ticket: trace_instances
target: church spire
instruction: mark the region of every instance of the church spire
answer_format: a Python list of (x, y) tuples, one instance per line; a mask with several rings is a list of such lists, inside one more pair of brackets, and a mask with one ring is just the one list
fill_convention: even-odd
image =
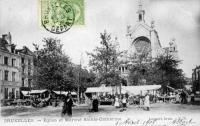
[(137, 12), (138, 14), (138, 18), (139, 22), (145, 22), (144, 17), (145, 12), (142, 8), (142, 0), (139, 0), (139, 8)]

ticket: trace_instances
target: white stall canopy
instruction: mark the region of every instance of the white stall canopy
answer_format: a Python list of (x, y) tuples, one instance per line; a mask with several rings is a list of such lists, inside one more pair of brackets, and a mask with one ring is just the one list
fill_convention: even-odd
[[(65, 91), (52, 91), (58, 95), (63, 94), (63, 95), (67, 95), (69, 93)], [(75, 92), (71, 92), (71, 95), (77, 95), (77, 93)]]
[[(121, 93), (123, 94), (127, 93), (133, 95), (139, 95), (141, 92), (144, 93), (148, 91), (150, 91), (157, 90), (161, 88), (161, 85), (144, 85), (142, 86), (122, 86), (121, 89)], [(84, 93), (98, 93), (103, 92), (112, 93), (113, 90), (116, 90), (114, 91), (119, 93), (119, 87), (115, 88), (117, 87), (112, 87), (108, 86), (110, 87), (91, 87), (87, 88), (86, 92)]]

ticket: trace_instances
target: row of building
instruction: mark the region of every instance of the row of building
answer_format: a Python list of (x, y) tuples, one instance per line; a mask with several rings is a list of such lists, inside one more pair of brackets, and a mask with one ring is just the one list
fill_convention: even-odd
[(0, 86), (1, 90), (0, 94), (1, 96), (1, 100), (5, 99), (9, 99), (20, 98), (20, 91), (24, 88), (31, 88), (33, 76), (33, 72), (34, 68), (33, 63), (34, 53), (32, 52), (25, 46), (21, 49), (17, 49), (15, 44), (12, 42), (12, 38), (10, 33), (6, 34), (4, 34), (0, 39)]
[(192, 85), (193, 89), (193, 92), (198, 93), (200, 96), (200, 66), (197, 66), (193, 69), (192, 74), (192, 81), (193, 87)]

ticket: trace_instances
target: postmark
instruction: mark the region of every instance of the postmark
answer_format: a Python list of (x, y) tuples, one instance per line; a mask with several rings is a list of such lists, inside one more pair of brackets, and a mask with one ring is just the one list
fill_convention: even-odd
[(41, 0), (41, 23), (44, 28), (48, 31), (52, 33), (59, 34), (63, 33), (67, 31), (74, 25), (83, 25), (84, 23), (84, 12), (83, 0)]

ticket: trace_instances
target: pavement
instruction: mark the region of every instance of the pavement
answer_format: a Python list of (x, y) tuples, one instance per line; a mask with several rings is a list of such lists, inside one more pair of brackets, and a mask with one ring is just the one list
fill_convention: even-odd
[[(140, 119), (144, 120), (144, 119), (148, 120), (150, 118), (154, 118), (158, 119), (159, 118), (163, 120), (165, 118), (169, 118), (171, 126), (190, 126), (188, 125), (195, 126), (200, 126), (200, 119), (199, 121), (200, 113), (200, 105), (177, 104), (171, 103), (154, 103), (156, 104), (151, 104), (151, 106), (150, 111), (143, 110), (143, 109), (133, 105), (129, 105), (126, 111), (120, 112), (120, 108), (116, 108), (113, 106), (107, 105), (103, 105), (99, 106), (99, 112), (89, 112), (86, 105), (83, 104), (78, 106), (73, 107), (73, 114), (72, 118), (75, 119), (82, 119), (82, 120), (91, 122), (92, 121), (103, 120), (105, 117), (104, 121), (107, 119), (113, 118), (121, 120), (128, 119)], [(1, 114), (2, 118), (35, 118), (40, 119), (49, 118), (47, 119), (61, 118), (61, 112), (62, 108), (61, 106), (55, 107), (50, 106), (42, 108), (34, 108), (30, 106), (20, 107), (7, 106), (5, 107), (1, 107)], [(172, 121), (178, 121), (176, 125), (171, 125)], [(127, 126), (122, 123), (121, 125), (116, 124), (114, 125), (123, 126)], [(146, 126), (155, 126), (153, 125), (143, 125)], [(167, 123), (165, 120), (163, 126)], [(163, 125), (159, 125), (157, 126), (161, 126)], [(110, 123), (105, 123), (108, 124)], [(135, 126), (137, 125), (132, 125)]]

